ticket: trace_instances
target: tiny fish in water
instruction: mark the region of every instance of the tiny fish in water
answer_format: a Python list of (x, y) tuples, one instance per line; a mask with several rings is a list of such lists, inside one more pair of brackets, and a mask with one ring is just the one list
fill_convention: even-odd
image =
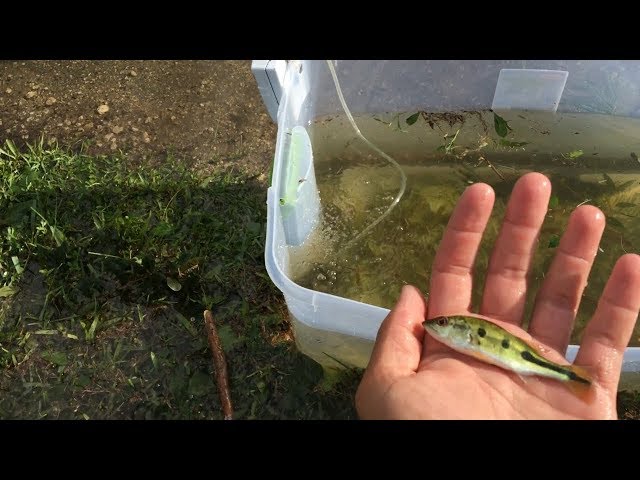
[(471, 316), (440, 316), (423, 322), (423, 326), (428, 333), (442, 343), (457, 351), (498, 367), (515, 372), (521, 377), (535, 375), (558, 380), (564, 382), (577, 395), (584, 398), (593, 381), (587, 370), (575, 365), (562, 365), (549, 360), (540, 355), (532, 345), (496, 324), (482, 318)]

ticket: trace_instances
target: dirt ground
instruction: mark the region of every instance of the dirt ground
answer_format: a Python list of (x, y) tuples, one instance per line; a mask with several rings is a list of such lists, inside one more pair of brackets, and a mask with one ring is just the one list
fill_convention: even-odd
[(133, 161), (144, 157), (160, 161), (169, 153), (199, 165), (227, 163), (252, 174), (268, 173), (274, 153), (276, 129), (264, 106), (251, 70), (251, 61), (4, 61), (0, 62), (0, 137), (12, 139), (15, 143), (34, 142), (44, 135), (45, 142), (57, 141), (61, 145), (79, 146), (84, 141), (90, 154), (104, 154), (122, 151)]

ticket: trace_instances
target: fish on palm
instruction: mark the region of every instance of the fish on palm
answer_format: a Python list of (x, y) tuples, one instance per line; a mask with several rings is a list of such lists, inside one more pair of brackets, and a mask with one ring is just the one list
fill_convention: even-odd
[(423, 327), (432, 337), (456, 351), (493, 365), (516, 373), (521, 378), (534, 375), (557, 380), (567, 385), (571, 390), (582, 398), (586, 396), (594, 380), (586, 369), (576, 365), (563, 365), (545, 358), (531, 343), (511, 333), (497, 324), (483, 318), (467, 315), (456, 315), (454, 316), (441, 316), (423, 321)]

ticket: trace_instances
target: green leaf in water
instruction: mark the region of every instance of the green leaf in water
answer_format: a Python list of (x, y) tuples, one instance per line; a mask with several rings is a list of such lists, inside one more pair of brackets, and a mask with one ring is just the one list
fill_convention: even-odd
[(557, 207), (559, 205), (559, 201), (558, 197), (554, 195), (554, 196), (551, 197), (549, 203), (549, 208), (553, 209)]
[(610, 216), (606, 218), (606, 222), (608, 225), (624, 229), (625, 228), (624, 224), (614, 217)]
[(618, 190), (623, 190), (632, 185), (637, 183), (637, 181), (635, 180), (630, 180), (628, 181), (627, 181), (618, 186)]
[(548, 245), (548, 248), (556, 248), (559, 244), (560, 239), (558, 235), (552, 235), (550, 238)]
[(376, 117), (373, 117), (373, 120), (377, 121), (384, 124), (388, 126), (389, 125), (390, 125), (389, 123), (382, 120)]
[(566, 156), (567, 158), (574, 159), (578, 158), (583, 155), (583, 151), (581, 150), (574, 150), (576, 151), (569, 152)]
[(615, 183), (609, 175), (605, 173), (602, 174), (606, 182), (610, 187), (615, 188)]
[(500, 116), (494, 112), (494, 127), (497, 134), (501, 137), (505, 137), (510, 129), (512, 130), (509, 126), (507, 122)]
[(410, 116), (406, 119), (406, 123), (409, 125), (411, 125), (415, 124), (419, 117), (420, 113), (421, 112), (416, 112), (416, 113)]
[(519, 148), (524, 146), (528, 144), (530, 142), (517, 142), (509, 141), (503, 138), (504, 139), (500, 139), (499, 144), (506, 147), (513, 148)]
[(171, 277), (167, 277), (166, 281), (169, 288), (177, 292), (181, 290), (182, 286), (178, 281)]

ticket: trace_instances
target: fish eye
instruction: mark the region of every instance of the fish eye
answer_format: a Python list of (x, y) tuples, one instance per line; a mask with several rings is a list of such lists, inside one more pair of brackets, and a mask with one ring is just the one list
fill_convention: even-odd
[(448, 319), (444, 317), (442, 317), (437, 320), (437, 325), (441, 327), (443, 327), (447, 326), (448, 322)]

